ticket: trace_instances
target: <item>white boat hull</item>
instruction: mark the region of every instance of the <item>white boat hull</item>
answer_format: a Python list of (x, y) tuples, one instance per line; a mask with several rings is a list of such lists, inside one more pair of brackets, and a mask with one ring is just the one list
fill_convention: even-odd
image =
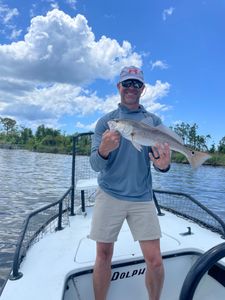
[[(21, 279), (13, 281), (8, 281), (6, 286), (1, 296), (1, 300), (63, 300), (89, 300), (94, 299), (92, 284), (92, 273), (95, 256), (95, 242), (87, 238), (90, 229), (91, 211), (91, 207), (87, 212), (87, 216), (78, 215), (74, 217), (70, 217), (70, 226), (65, 228), (61, 231), (54, 233), (48, 234), (41, 240), (32, 246), (28, 252), (26, 257), (22, 263), (20, 270), (24, 275)], [(219, 234), (210, 231), (196, 224), (173, 215), (169, 212), (165, 212), (165, 216), (160, 217), (162, 232), (161, 247), (165, 268), (165, 282), (162, 294), (162, 300), (178, 300), (181, 289), (185, 278), (191, 267), (201, 254), (205, 252), (214, 246), (223, 242)], [(134, 242), (130, 233), (128, 226), (125, 222), (115, 246), (112, 270), (112, 279), (107, 300), (118, 300), (122, 299), (137, 300), (146, 300), (147, 296), (144, 281), (145, 266), (138, 242)], [(199, 287), (196, 292), (195, 300), (225, 300), (225, 287), (216, 280), (207, 274), (200, 283)], [(189, 225), (193, 233), (190, 235), (180, 235), (186, 230)], [(220, 263), (225, 270), (225, 259), (221, 259)]]

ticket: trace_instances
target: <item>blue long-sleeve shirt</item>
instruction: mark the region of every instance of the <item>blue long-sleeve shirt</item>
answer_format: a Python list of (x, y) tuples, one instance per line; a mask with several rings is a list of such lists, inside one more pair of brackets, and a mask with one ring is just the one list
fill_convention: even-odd
[(140, 152), (133, 146), (131, 142), (122, 137), (121, 138), (119, 147), (111, 152), (110, 153), (107, 159), (100, 156), (98, 152), (99, 146), (101, 142), (102, 135), (109, 127), (107, 123), (109, 120), (116, 119), (130, 119), (145, 122), (153, 126), (158, 126), (161, 122), (159, 117), (146, 111), (142, 105), (136, 110), (130, 110), (126, 107), (120, 104), (119, 104), (117, 109), (103, 116), (97, 123), (94, 134), (92, 138), (92, 146), (90, 160), (91, 166), (95, 171), (100, 172), (98, 176), (98, 183), (101, 189), (107, 193), (120, 200), (139, 201), (148, 201), (152, 200), (152, 182), (150, 160), (149, 155), (150, 147), (144, 146), (142, 151)]

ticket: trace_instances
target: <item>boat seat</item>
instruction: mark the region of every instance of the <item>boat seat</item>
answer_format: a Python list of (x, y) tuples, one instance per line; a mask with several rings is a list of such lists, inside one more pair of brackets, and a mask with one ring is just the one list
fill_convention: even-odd
[(80, 191), (85, 190), (96, 188), (98, 187), (97, 178), (91, 178), (89, 179), (79, 179), (76, 184), (76, 190)]

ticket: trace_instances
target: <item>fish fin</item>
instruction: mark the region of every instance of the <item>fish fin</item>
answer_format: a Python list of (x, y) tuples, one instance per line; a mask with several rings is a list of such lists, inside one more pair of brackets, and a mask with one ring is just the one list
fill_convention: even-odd
[[(150, 128), (152, 130), (157, 130), (161, 132), (170, 136), (180, 143), (183, 144), (184, 144), (184, 142), (181, 136), (180, 136), (175, 132), (168, 127), (162, 124), (156, 125), (158, 126), (153, 126), (145, 122), (141, 121), (140, 123), (139, 121), (139, 126), (143, 129), (148, 129)], [(134, 121), (133, 122), (134, 124)]]
[(191, 150), (188, 152), (190, 153), (185, 155), (191, 165), (193, 169), (195, 169), (202, 165), (204, 162), (210, 158), (212, 157), (208, 154), (203, 152), (192, 150)]
[(165, 134), (169, 135), (179, 142), (179, 143), (184, 144), (182, 137), (180, 136), (175, 132), (169, 128), (165, 126), (162, 124), (159, 125), (155, 127), (155, 128), (161, 131), (162, 132), (167, 133)]
[(142, 146), (136, 142), (132, 141), (131, 141), (133, 145), (138, 151), (142, 151)]

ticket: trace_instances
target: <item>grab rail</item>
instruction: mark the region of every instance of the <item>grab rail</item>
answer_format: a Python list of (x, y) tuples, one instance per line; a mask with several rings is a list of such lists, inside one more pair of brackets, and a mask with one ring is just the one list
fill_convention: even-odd
[(71, 186), (67, 191), (61, 198), (61, 199), (51, 204), (45, 206), (39, 209), (34, 211), (28, 215), (25, 221), (23, 229), (19, 238), (17, 246), (15, 252), (13, 262), (12, 273), (9, 278), (11, 280), (16, 280), (22, 277), (23, 275), (19, 270), (19, 266), (21, 262), (21, 251), (25, 236), (30, 220), (36, 215), (50, 208), (58, 205), (59, 206), (58, 210), (58, 214), (48, 219), (48, 221), (44, 224), (36, 231), (34, 236), (31, 239), (30, 244), (38, 234), (51, 222), (58, 217), (57, 228), (56, 226), (55, 230), (61, 230), (63, 229), (62, 224), (62, 215), (63, 213), (62, 204), (65, 198), (69, 195), (71, 191)]
[(80, 138), (84, 136), (90, 136), (94, 133), (92, 132), (87, 132), (85, 133), (81, 133), (75, 136), (73, 136), (73, 142), (72, 159), (72, 166), (71, 183), (71, 216), (74, 216), (75, 214), (74, 210), (75, 204), (74, 206), (75, 198), (75, 186), (76, 168), (76, 162), (77, 146), (79, 139)]
[(76, 172), (75, 174), (76, 161), (77, 147), (80, 137), (87, 136), (91, 136), (94, 132), (86, 132), (88, 133), (83, 133), (73, 136), (72, 164), (71, 181), (71, 186), (59, 200), (53, 203), (47, 205), (41, 208), (30, 213), (25, 220), (23, 228), (19, 237), (16, 249), (14, 255), (12, 270), (12, 274), (9, 277), (10, 280), (16, 280), (22, 277), (24, 275), (19, 271), (19, 267), (25, 253), (21, 254), (21, 251), (23, 246), (26, 233), (27, 233), (29, 224), (33, 217), (53, 207), (58, 205), (58, 212), (53, 216), (48, 218), (48, 219), (45, 223), (41, 225), (29, 240), (27, 248), (33, 241), (47, 226), (49, 224), (58, 217), (56, 230), (63, 230), (62, 223), (62, 217), (65, 210), (63, 210), (63, 204), (66, 197), (70, 195), (70, 207), (66, 210), (70, 210), (70, 215), (74, 215), (75, 190), (75, 180)]
[[(161, 208), (165, 210), (168, 210), (176, 214), (187, 218), (205, 227), (213, 230), (220, 233), (224, 239), (225, 237), (225, 224), (223, 220), (217, 215), (212, 211), (205, 206), (190, 195), (185, 193), (179, 192), (166, 191), (162, 190), (157, 190), (155, 189), (153, 190), (154, 200), (156, 204), (156, 209)], [(188, 211), (185, 211), (185, 207), (180, 205), (179, 200), (177, 207), (173, 207), (170, 202), (168, 200), (168, 204), (158, 197), (156, 196), (159, 195), (165, 195), (174, 196), (190, 200), (191, 201), (185, 201), (186, 205), (188, 203), (193, 203), (194, 206), (193, 207), (191, 211), (189, 206), (187, 210)], [(195, 206), (196, 207), (198, 207), (199, 211), (203, 211), (207, 213), (208, 214), (204, 215), (204, 219), (200, 221), (200, 215), (196, 214), (194, 214), (195, 210)], [(206, 218), (207, 216), (211, 217), (211, 220), (216, 221), (218, 225), (219, 224), (221, 228), (216, 227), (215, 225), (211, 225), (206, 222)], [(161, 215), (161, 210), (158, 210), (158, 214)], [(190, 211), (194, 213), (192, 215)]]
[(180, 295), (179, 300), (192, 300), (196, 289), (201, 279), (206, 272), (217, 262), (224, 257), (225, 257), (225, 243), (222, 243), (212, 248), (206, 252), (201, 256), (200, 256), (191, 268), (186, 277), (183, 284)]

